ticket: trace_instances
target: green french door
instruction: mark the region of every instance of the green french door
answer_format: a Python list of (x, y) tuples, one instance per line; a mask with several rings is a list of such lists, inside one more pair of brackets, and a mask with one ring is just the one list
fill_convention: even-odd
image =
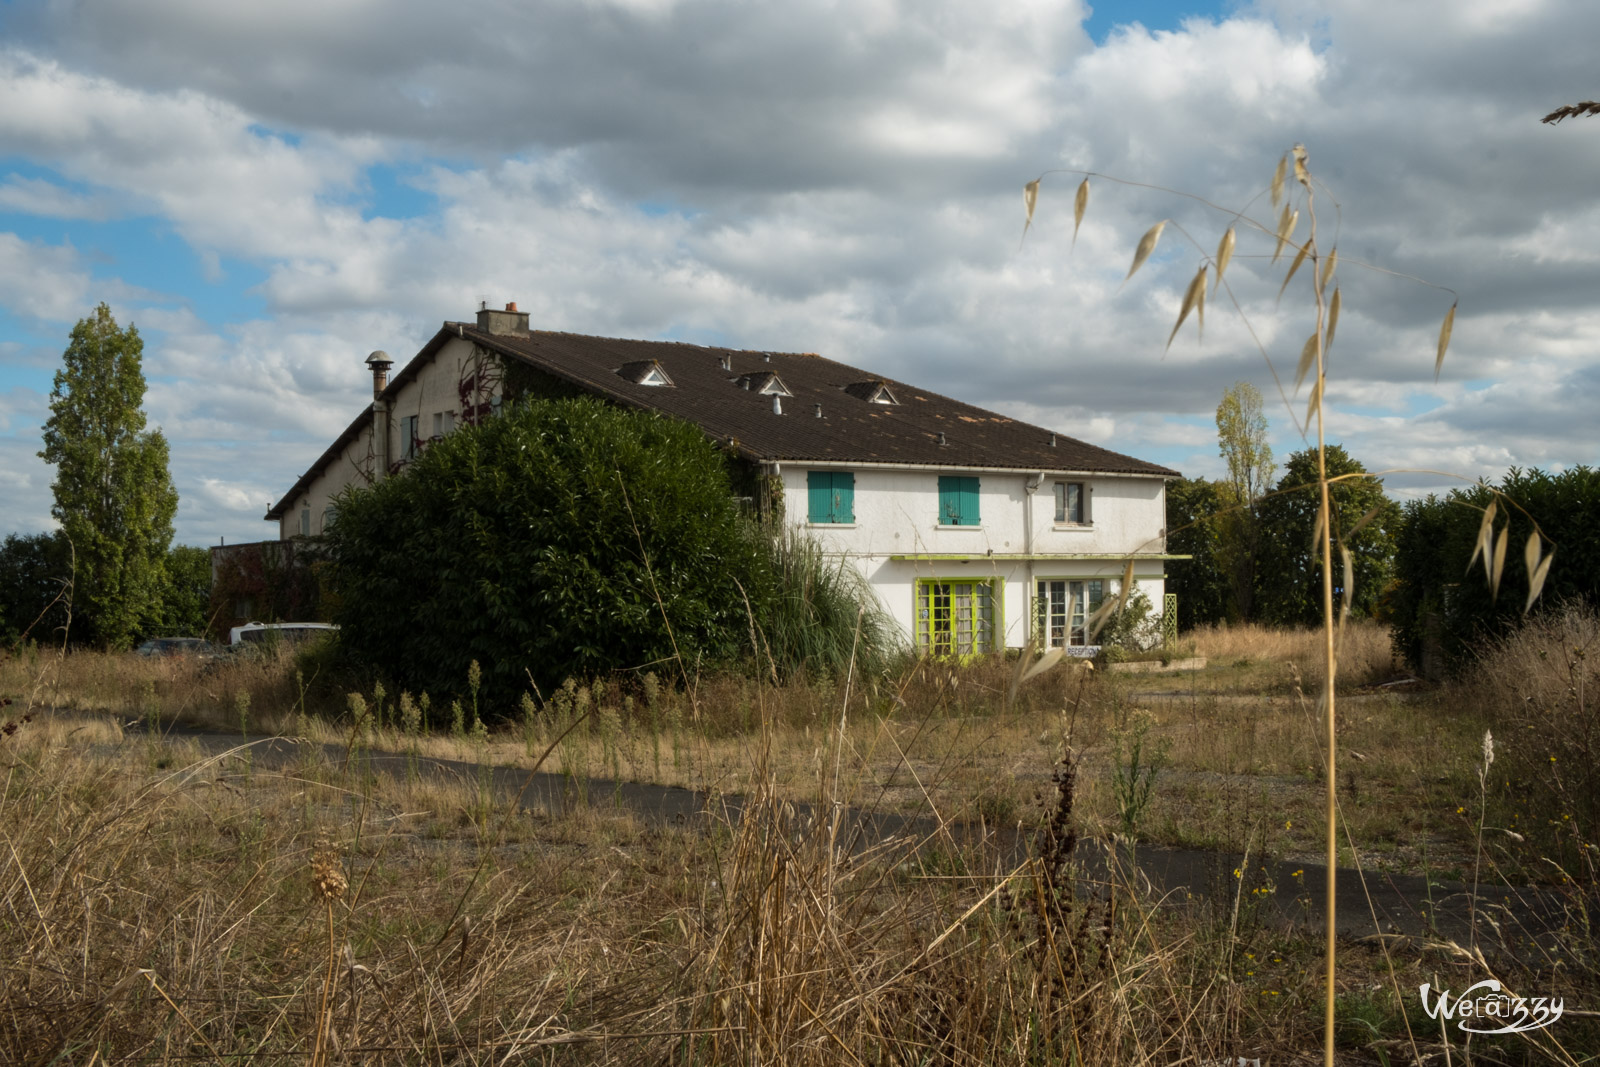
[(936, 655), (968, 655), (992, 651), (995, 647), (996, 581), (924, 579), (918, 582), (917, 595), (916, 633), (918, 649)]

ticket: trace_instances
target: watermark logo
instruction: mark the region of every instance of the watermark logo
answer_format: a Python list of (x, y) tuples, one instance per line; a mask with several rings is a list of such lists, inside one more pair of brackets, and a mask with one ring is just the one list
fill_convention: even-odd
[(1431, 985), (1425, 982), (1420, 987), (1421, 1004), (1430, 1018), (1447, 1021), (1454, 1020), (1462, 1031), (1479, 1034), (1511, 1034), (1539, 1029), (1550, 1025), (1562, 1016), (1564, 1005), (1563, 998), (1512, 996), (1497, 979), (1486, 979), (1470, 987), (1452, 1001), (1450, 990), (1440, 989), (1430, 1004)]

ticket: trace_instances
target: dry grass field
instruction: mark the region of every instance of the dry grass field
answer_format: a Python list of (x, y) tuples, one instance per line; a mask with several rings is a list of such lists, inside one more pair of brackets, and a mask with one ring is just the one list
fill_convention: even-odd
[[(20, 1063), (1212, 1063), (1243, 1055), (1274, 1063), (1316, 1060), (1321, 954), (1312, 932), (1279, 926), (1256, 895), (1297, 889), (1256, 885), (1191, 903), (1162, 898), (1130, 877), (1095, 886), (1072, 879), (1078, 841), (1118, 833), (1150, 841), (1310, 859), (1321, 848), (1313, 827), (1321, 792), (1314, 701), (1315, 638), (1218, 630), (1192, 635), (1205, 671), (1127, 676), (1064, 666), (1011, 692), (1012, 663), (918, 664), (891, 678), (775, 687), (748, 678), (573, 684), (493, 730), (474, 730), (469, 691), (421, 703), (370, 688), (357, 698), (323, 689), (289, 658), (205, 668), (181, 662), (29, 650), (0, 662), (0, 766), (0, 1061)], [(1341, 654), (1349, 690), (1341, 697), (1342, 805), (1354, 859), (1439, 876), (1518, 877), (1548, 863), (1493, 827), (1502, 814), (1480, 790), (1483, 732), (1496, 708), (1457, 689), (1377, 688), (1395, 677), (1383, 631), (1355, 629)], [(1572, 928), (1564, 953), (1517, 960), (1446, 941), (1348, 945), (1341, 955), (1340, 1046), (1349, 1063), (1434, 1062), (1513, 1062), (1579, 1063), (1600, 1037), (1584, 1010), (1600, 985), (1592, 931)], [(642, 823), (599, 802), (556, 817), (517, 809), (475, 780), (374, 775), (313, 749), (292, 768), (259, 766), (243, 738), (275, 733), (588, 776), (688, 785), (747, 798), (742, 821), (681, 828)], [(1545, 1031), (1467, 1042), (1420, 1011), (1420, 982), (1464, 988), (1492, 972), (1518, 988), (1566, 994), (1569, 1017)], [(938, 832), (914, 854), (895, 841), (854, 853), (840, 848), (835, 803), (1039, 828), (1029, 858), (1014, 868)], [(179, 720), (242, 734), (224, 756), (146, 729)], [(790, 801), (824, 814), (802, 820)], [(1580, 892), (1570, 918), (1589, 915)]]

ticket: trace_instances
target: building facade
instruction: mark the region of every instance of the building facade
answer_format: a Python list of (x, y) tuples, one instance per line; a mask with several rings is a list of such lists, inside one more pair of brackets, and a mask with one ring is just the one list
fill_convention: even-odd
[(334, 518), (340, 492), (398, 474), (433, 441), (522, 397), (587, 395), (692, 421), (732, 455), (753, 508), (819, 541), (825, 550), (859, 569), (908, 642), (933, 654), (971, 654), (1027, 644), (1092, 651), (1085, 621), (1102, 598), (1115, 594), (1127, 570), (1158, 612), (1164, 607), (1165, 481), (1177, 472), (812, 354), (728, 350), (677, 343), (611, 339), (529, 330), (527, 315), (510, 306), (480, 310), (475, 323), (449, 322), (392, 378), (388, 356), (373, 352), (374, 399), (268, 513), (284, 539), (318, 536)]

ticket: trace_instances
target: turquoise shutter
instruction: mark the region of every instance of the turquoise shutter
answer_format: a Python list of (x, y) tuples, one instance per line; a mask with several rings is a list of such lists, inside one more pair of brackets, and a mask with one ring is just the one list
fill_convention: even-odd
[(937, 521), (941, 525), (959, 525), (961, 521), (961, 479), (953, 476), (940, 476), (938, 482), (939, 495), (938, 502), (939, 511)]
[(961, 525), (980, 525), (979, 494), (979, 478), (961, 478), (961, 498), (960, 503)]
[(826, 523), (830, 521), (832, 480), (830, 473), (812, 470), (808, 474), (808, 521), (812, 523)]
[(833, 483), (832, 498), (834, 515), (833, 522), (851, 524), (855, 522), (853, 506), (854, 475), (850, 472), (840, 472), (834, 474), (832, 478)]

